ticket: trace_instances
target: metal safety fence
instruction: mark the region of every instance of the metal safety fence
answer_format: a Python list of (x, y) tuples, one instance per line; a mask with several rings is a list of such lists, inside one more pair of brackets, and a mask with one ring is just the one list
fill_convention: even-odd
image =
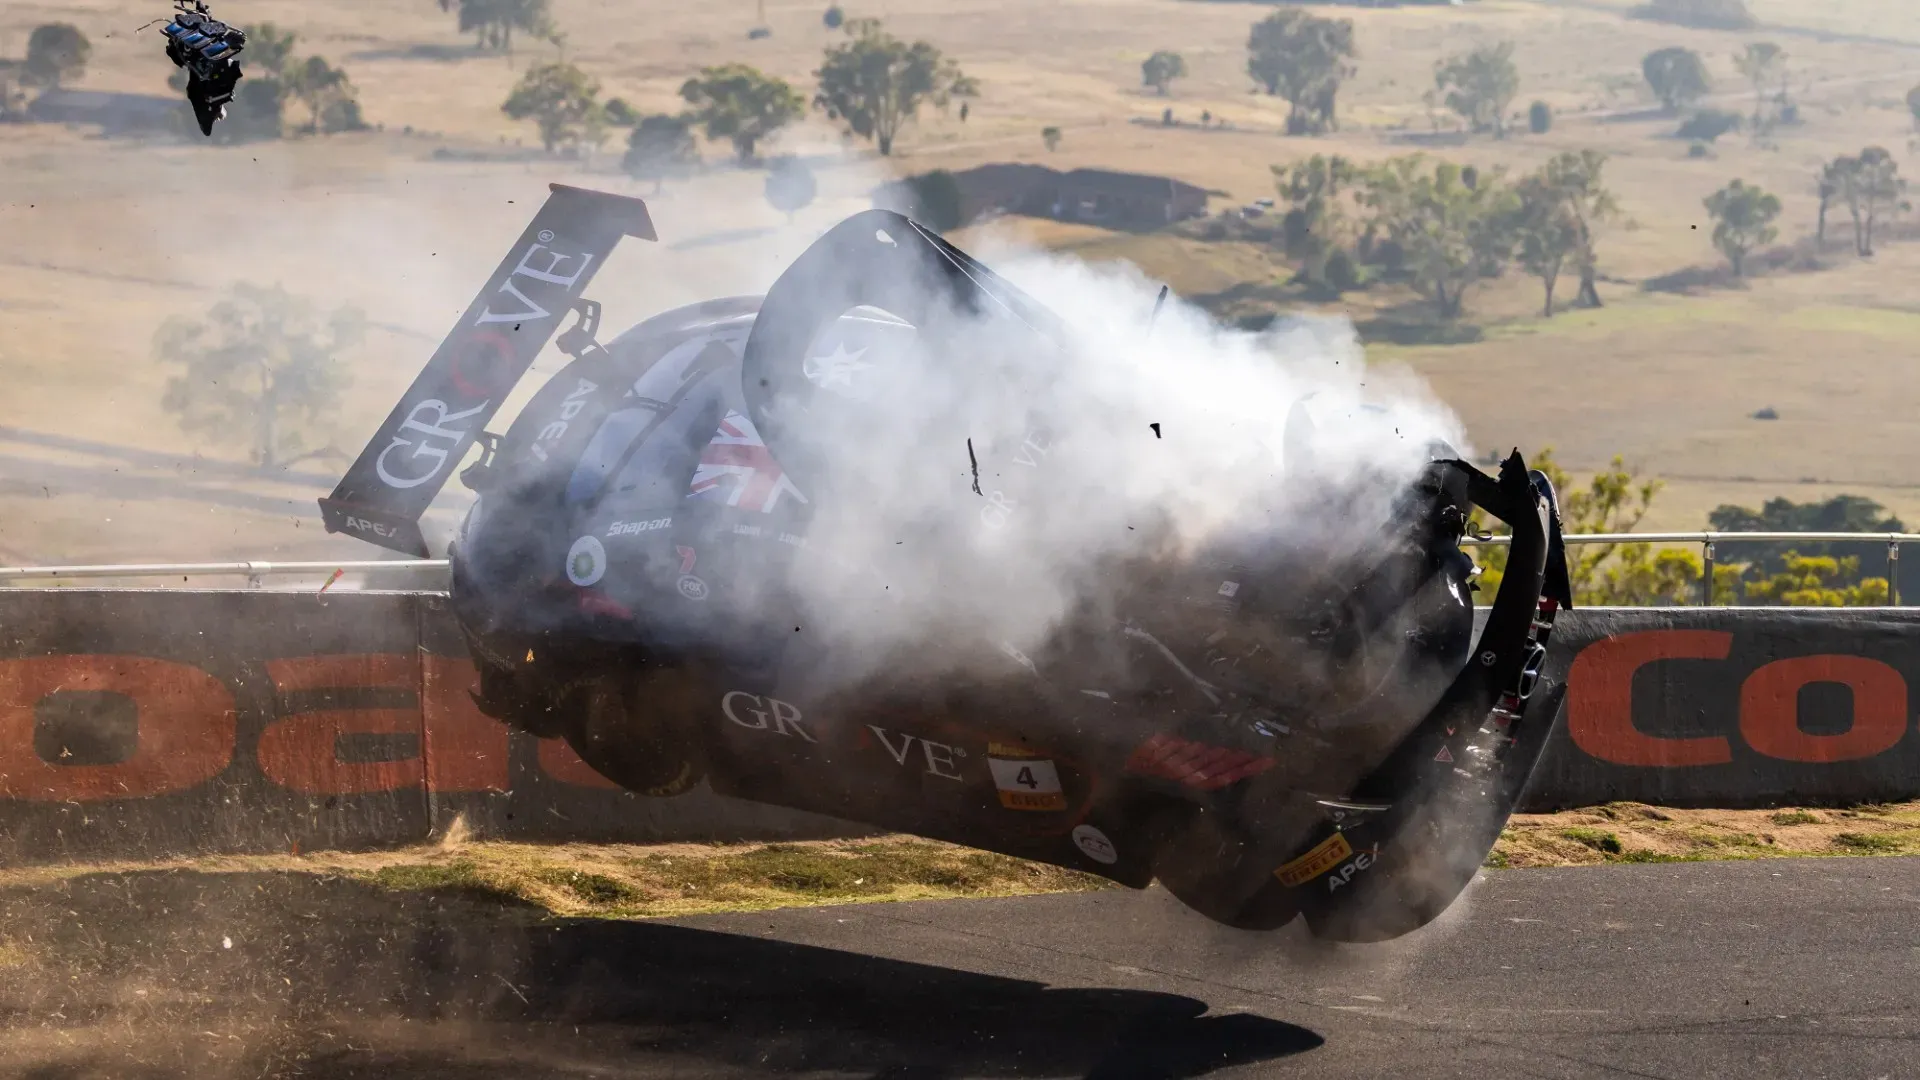
[[(0, 582), (181, 577), (245, 577), (250, 587), (261, 588), (272, 577), (357, 574), (418, 579), (429, 575), (443, 578), (450, 568), (446, 559), (393, 559), (339, 562), (303, 561), (276, 562), (253, 560), (231, 562), (17, 567), (0, 567)], [(1698, 544), (1704, 560), (1700, 603), (1710, 605), (1717, 544), (1735, 542), (1886, 543), (1889, 563), (1889, 605), (1899, 604), (1898, 573), (1901, 545), (1920, 542), (1920, 534), (1841, 532), (1720, 532), (1702, 531), (1616, 534), (1570, 534), (1564, 537), (1568, 545)], [(1506, 536), (1468, 536), (1460, 542), (1465, 547), (1503, 546), (1509, 542)]]

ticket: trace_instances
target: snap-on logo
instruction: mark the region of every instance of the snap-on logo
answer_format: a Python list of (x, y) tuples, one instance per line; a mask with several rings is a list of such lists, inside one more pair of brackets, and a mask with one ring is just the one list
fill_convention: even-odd
[(614, 522), (605, 534), (609, 538), (617, 536), (641, 534), (647, 532), (669, 528), (673, 521), (672, 516), (643, 522)]

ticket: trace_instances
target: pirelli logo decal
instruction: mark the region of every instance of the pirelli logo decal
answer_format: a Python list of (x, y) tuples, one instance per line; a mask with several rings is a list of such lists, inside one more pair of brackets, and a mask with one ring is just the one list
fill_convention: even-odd
[(1285, 886), (1294, 888), (1331, 870), (1352, 856), (1353, 850), (1343, 834), (1336, 833), (1303, 855), (1285, 864), (1275, 871), (1275, 877)]

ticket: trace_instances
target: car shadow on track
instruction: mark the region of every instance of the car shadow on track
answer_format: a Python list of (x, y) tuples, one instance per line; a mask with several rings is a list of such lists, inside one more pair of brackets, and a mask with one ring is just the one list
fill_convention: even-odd
[(60, 883), (0, 890), (0, 940), (12, 953), (11, 978), (0, 982), (0, 1071), (50, 1080), (108, 1075), (147, 1078), (232, 1075), (450, 1080), (599, 1075), (694, 1076), (836, 1073), (875, 1077), (1192, 1076), (1312, 1050), (1323, 1040), (1305, 1028), (1249, 1014), (1208, 1015), (1205, 1002), (1152, 991), (1070, 988), (657, 922), (553, 919), (488, 898), (445, 892), (391, 892), (359, 880), (306, 874), (135, 872), (91, 874)]

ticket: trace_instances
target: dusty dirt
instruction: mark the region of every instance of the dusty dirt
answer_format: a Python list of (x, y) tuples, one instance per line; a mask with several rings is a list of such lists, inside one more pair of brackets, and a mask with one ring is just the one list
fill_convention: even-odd
[[(380, 853), (218, 857), (143, 864), (46, 867), (0, 871), (0, 1075), (49, 1080), (296, 1077), (491, 1080), (537, 1076), (908, 1075), (939, 1046), (969, 1075), (1085, 1075), (1111, 1059), (1141, 1024), (1188, 1023), (1205, 1006), (1126, 990), (1077, 991), (668, 923), (644, 916), (773, 906), (1103, 888), (1096, 879), (907, 838), (775, 845), (537, 846), (466, 842)], [(1510, 866), (1815, 854), (1890, 854), (1920, 850), (1920, 804), (1840, 810), (1676, 811), (1620, 803), (1584, 812), (1516, 818), (1490, 863)]]

